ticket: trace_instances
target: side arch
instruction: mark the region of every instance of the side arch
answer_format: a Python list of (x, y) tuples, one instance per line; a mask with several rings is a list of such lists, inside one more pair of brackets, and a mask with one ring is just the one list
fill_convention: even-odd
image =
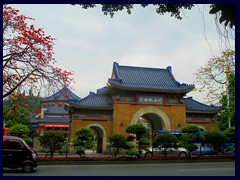
[(106, 150), (106, 132), (105, 128), (101, 125), (97, 123), (93, 123), (95, 124), (90, 124), (85, 127), (87, 127), (92, 128), (90, 127), (95, 128), (96, 128), (96, 127), (101, 130), (102, 134), (102, 152), (105, 152)]
[(162, 121), (163, 121), (162, 128), (164, 130), (171, 130), (171, 124), (170, 120), (166, 114), (166, 113), (161, 110), (161, 109), (154, 107), (150, 106), (146, 106), (148, 107), (145, 107), (137, 111), (133, 116), (131, 120), (131, 125), (134, 124), (136, 124), (139, 118), (145, 114), (149, 113), (153, 113), (159, 115), (157, 116), (161, 117)]

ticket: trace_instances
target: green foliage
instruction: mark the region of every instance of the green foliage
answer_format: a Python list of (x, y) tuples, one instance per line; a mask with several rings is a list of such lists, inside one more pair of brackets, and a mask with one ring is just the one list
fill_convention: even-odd
[(42, 98), (41, 97), (30, 95), (32, 96), (28, 96), (29, 101), (28, 106), (29, 113), (30, 112), (32, 112), (36, 110), (41, 109), (41, 105), (40, 101)]
[(124, 136), (125, 135), (119, 134), (115, 134), (111, 136), (109, 141), (112, 146), (116, 148), (124, 148), (126, 145), (126, 140)]
[(219, 12), (221, 13), (221, 15), (219, 19), (219, 23), (223, 23), (225, 20), (224, 26), (228, 26), (229, 25), (232, 29), (234, 25), (235, 27), (235, 14), (234, 14), (236, 7), (235, 8), (234, 4), (213, 4), (215, 5), (211, 5), (211, 8), (209, 12), (211, 14), (215, 14)]
[(94, 141), (86, 141), (85, 148), (88, 149), (96, 149), (97, 145), (98, 144)]
[[(180, 147), (184, 147), (186, 149), (190, 152), (194, 151), (194, 150), (198, 149), (198, 146), (195, 144), (193, 144), (181, 142), (179, 144)], [(189, 154), (190, 156), (190, 153)]]
[(154, 137), (152, 145), (154, 146), (152, 147), (157, 147), (161, 145), (164, 149), (164, 156), (167, 156), (167, 149), (165, 148), (171, 148), (176, 146), (178, 141), (178, 139), (175, 135), (167, 133), (162, 133), (164, 134), (160, 134)]
[(22, 139), (31, 147), (33, 147), (33, 139), (30, 137), (26, 137)]
[(20, 124), (16, 124), (14, 125), (10, 128), (9, 129), (8, 134), (12, 136), (15, 136), (23, 138), (24, 141), (25, 139), (25, 141), (29, 146), (33, 147), (33, 140), (30, 133), (31, 133), (31, 131), (26, 125)]
[[(178, 19), (182, 19), (182, 17), (180, 15), (181, 10), (184, 9), (190, 9), (195, 5), (191, 4), (152, 4), (156, 7), (156, 11), (157, 13), (163, 15), (161, 14), (170, 13), (172, 17), (173, 16)], [(110, 14), (111, 17), (113, 17), (115, 13), (116, 12), (124, 10), (126, 10), (128, 14), (131, 14), (131, 11), (133, 7), (133, 4), (101, 4), (102, 6), (102, 10), (105, 16), (106, 15)], [(97, 6), (94, 4), (78, 4), (81, 6), (85, 9), (91, 8), (95, 8)], [(149, 4), (141, 4), (141, 6), (145, 8)]]
[(132, 135), (128, 135), (130, 136), (127, 136), (126, 141), (133, 141), (135, 138), (136, 137)]
[(9, 135), (13, 136), (22, 137), (20, 138), (25, 138), (29, 136), (30, 129), (25, 125), (21, 124), (17, 124), (15, 125), (10, 128), (9, 127), (8, 133)]
[(182, 133), (196, 133), (200, 131), (200, 128), (192, 124), (187, 124), (183, 126), (181, 130)]
[(111, 147), (115, 148), (114, 149), (114, 153), (112, 154), (116, 157), (119, 153), (119, 150), (122, 148), (127, 148), (127, 144), (126, 144), (127, 142), (124, 136), (124, 135), (119, 134), (115, 134), (111, 136), (109, 140)]
[(139, 141), (139, 145), (140, 147), (145, 146), (151, 145), (150, 144), (150, 140), (148, 138), (144, 137), (142, 137)]
[(137, 141), (147, 133), (147, 128), (142, 124), (133, 124), (135, 125), (131, 125), (127, 127), (126, 131), (127, 133), (131, 133), (136, 135), (136, 139)]
[(224, 131), (224, 133), (226, 138), (226, 142), (235, 142), (235, 126), (232, 127), (228, 128)]
[(213, 129), (215, 130), (207, 130), (204, 135), (204, 143), (208, 143), (212, 145), (211, 146), (214, 150), (218, 150), (218, 149), (223, 147), (225, 143), (225, 139), (226, 141), (224, 133), (220, 132), (222, 131), (217, 130)]
[(153, 142), (153, 147), (157, 147), (161, 145), (164, 147), (170, 147), (173, 145), (171, 144), (176, 144), (178, 142), (178, 138), (175, 135), (167, 133), (163, 133), (165, 134), (160, 134), (154, 137)]
[(85, 155), (85, 149), (92, 149), (97, 145), (94, 142), (94, 135), (92, 129), (91, 129), (87, 127), (82, 127), (78, 129), (75, 134), (76, 137), (73, 141), (73, 145), (76, 150), (77, 154), (81, 156), (81, 158), (84, 153)]
[(197, 136), (194, 134), (183, 134), (181, 138), (181, 141), (184, 142), (190, 142), (188, 143), (194, 142)]
[(126, 149), (132, 149), (136, 147), (136, 143), (132, 142), (128, 142), (126, 143), (127, 145)]
[[(189, 151), (187, 152), (191, 152), (199, 148), (198, 147), (198, 146), (192, 143), (196, 141), (197, 137), (195, 134), (183, 134), (181, 138), (180, 143), (178, 145), (181, 147), (183, 147)], [(190, 156), (190, 153), (189, 154)]]
[[(144, 148), (141, 146), (149, 145), (150, 143), (151, 142), (147, 140), (146, 136), (148, 136), (147, 129), (143, 124), (133, 124), (135, 125), (131, 125), (127, 127), (126, 131), (127, 133), (131, 133), (136, 135), (136, 141), (138, 148), (138, 152), (139, 156), (138, 157), (140, 156), (141, 152), (141, 148)], [(134, 139), (130, 137), (127, 139), (129, 139), (133, 140)]]
[(86, 127), (82, 127), (80, 128), (76, 131), (75, 135), (79, 141), (83, 141), (82, 142), (91, 140), (93, 137), (93, 133), (91, 129)]
[[(229, 77), (228, 91), (222, 93), (222, 97), (220, 102), (221, 102), (223, 110), (215, 116), (215, 119), (217, 123), (219, 129), (223, 131), (227, 128), (228, 128), (228, 118), (230, 118), (231, 124), (233, 126), (235, 126), (235, 74), (231, 73)], [(227, 93), (229, 93), (229, 107), (228, 104)]]
[(188, 150), (189, 154), (190, 157), (190, 152), (194, 151), (194, 150), (198, 149), (198, 146), (192, 143), (195, 142), (203, 142), (203, 136), (201, 135), (202, 136), (197, 136), (194, 134), (192, 133), (196, 133), (200, 131), (201, 129), (198, 127), (194, 125), (190, 124), (186, 124), (181, 130), (183, 133), (187, 133), (181, 136), (179, 146), (183, 147)]
[(135, 157), (139, 157), (140, 155), (139, 156), (139, 151), (134, 149), (130, 149), (127, 151), (127, 155), (129, 155)]
[(10, 128), (11, 127), (18, 124), (21, 124), (29, 126), (31, 121), (29, 116), (29, 112), (23, 107), (17, 104), (12, 104), (11, 102), (11, 106), (8, 106), (4, 105), (3, 110), (3, 115), (5, 126), (6, 127)]
[(51, 155), (52, 158), (54, 153), (55, 152), (58, 150), (62, 150), (61, 149), (63, 146), (65, 142), (65, 138), (64, 138), (63, 134), (59, 133), (61, 132), (53, 131), (49, 131), (43, 134), (44, 135), (39, 136), (38, 141), (39, 139), (40, 144), (43, 148), (43, 150), (47, 152), (49, 151)]
[[(236, 8), (234, 4), (211, 4), (209, 14), (214, 14), (214, 15), (220, 12), (219, 23), (223, 23), (225, 20), (224, 26), (228, 26), (229, 25), (232, 29), (234, 25), (235, 27), (235, 16)], [(163, 15), (166, 13), (170, 13), (171, 18), (173, 16), (178, 19), (182, 19), (180, 12), (182, 12), (184, 8), (185, 9), (191, 10), (194, 6), (194, 4), (151, 4), (157, 8), (155, 10), (158, 14)], [(134, 4), (101, 4), (104, 15), (106, 15), (110, 14), (111, 18), (114, 16), (115, 12), (126, 10), (128, 14), (131, 14), (131, 10), (133, 9)], [(90, 8), (94, 8), (97, 6), (94, 4), (78, 4), (83, 7), (82, 8), (86, 9)], [(150, 4), (141, 4), (141, 6), (145, 8), (145, 7), (149, 5)], [(71, 4), (74, 5), (76, 4)]]
[(29, 113), (33, 111), (41, 108), (40, 102), (40, 98), (32, 95), (30, 96), (26, 96), (23, 94), (12, 94), (9, 98), (4, 100), (3, 103), (3, 114), (5, 126), (9, 128), (16, 124), (23, 124), (29, 126), (30, 126), (31, 122), (31, 120), (29, 116)]

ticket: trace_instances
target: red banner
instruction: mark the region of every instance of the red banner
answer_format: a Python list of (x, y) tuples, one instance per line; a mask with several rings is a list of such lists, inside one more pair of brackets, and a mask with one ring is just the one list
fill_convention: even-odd
[(56, 127), (65, 128), (69, 128), (69, 125), (67, 124), (44, 124), (44, 127)]

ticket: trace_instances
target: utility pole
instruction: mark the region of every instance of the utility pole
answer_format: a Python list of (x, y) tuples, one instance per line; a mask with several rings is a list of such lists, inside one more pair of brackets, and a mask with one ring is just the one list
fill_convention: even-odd
[(230, 129), (231, 125), (231, 121), (229, 113), (229, 68), (228, 64), (225, 71), (226, 75), (227, 87), (227, 101), (228, 115), (228, 126)]

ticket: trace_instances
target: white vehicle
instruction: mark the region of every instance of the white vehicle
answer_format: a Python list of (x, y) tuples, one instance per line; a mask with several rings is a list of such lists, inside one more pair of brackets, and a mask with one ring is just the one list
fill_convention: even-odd
[(153, 148), (152, 147), (148, 148), (148, 150), (147, 151), (143, 150), (142, 153), (143, 153), (145, 157), (150, 156), (165, 156), (163, 155), (172, 156), (180, 156), (187, 157), (189, 154), (187, 150), (185, 148), (181, 147), (170, 147), (164, 148), (161, 146)]

